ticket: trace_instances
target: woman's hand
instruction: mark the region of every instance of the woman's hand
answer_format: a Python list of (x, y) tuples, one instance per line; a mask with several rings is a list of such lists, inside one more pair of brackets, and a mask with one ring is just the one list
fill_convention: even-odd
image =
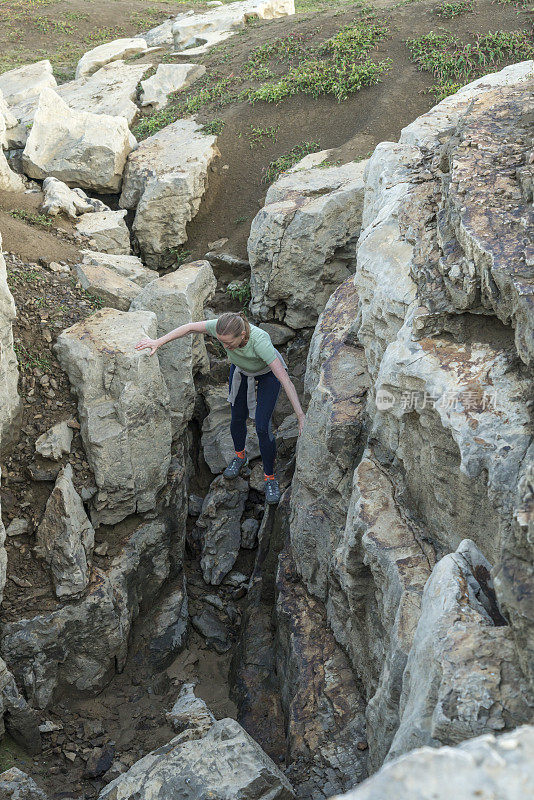
[(153, 356), (161, 344), (158, 340), (154, 340), (150, 338), (145, 338), (140, 340), (135, 347), (135, 350), (138, 351), (150, 348), (151, 351), (149, 356)]
[(299, 428), (298, 433), (299, 437), (302, 433), (305, 421), (306, 418), (304, 413), (302, 413), (297, 416), (298, 422), (298, 428)]

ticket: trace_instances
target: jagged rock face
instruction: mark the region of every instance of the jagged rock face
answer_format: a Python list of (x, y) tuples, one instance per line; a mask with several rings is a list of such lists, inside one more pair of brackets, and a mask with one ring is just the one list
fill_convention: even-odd
[(178, 734), (185, 730), (193, 728), (197, 737), (203, 736), (215, 722), (215, 718), (203, 700), (195, 696), (194, 689), (195, 683), (186, 683), (182, 687), (176, 701), (171, 709), (166, 716), (173, 728)]
[(444, 747), (437, 749), (421, 748), (385, 766), (375, 775), (355, 790), (336, 800), (381, 800), (392, 796), (397, 800), (449, 800), (460, 797), (464, 800), (475, 800), (481, 797), (501, 797), (507, 800), (521, 800), (534, 792), (534, 771), (532, 757), (534, 745), (534, 727), (524, 726), (512, 732), (498, 737), (490, 734), (472, 739), (454, 748)]
[(32, 778), (17, 768), (13, 767), (1, 773), (0, 774), (0, 789), (2, 796), (6, 800), (48, 800), (48, 796), (39, 788)]
[(143, 336), (156, 337), (156, 316), (146, 311), (126, 312), (104, 309), (61, 333), (56, 344), (57, 355), (77, 394), (82, 439), (98, 490), (92, 501), (92, 524), (115, 524), (130, 514), (155, 508), (157, 495), (165, 483), (170, 462), (171, 428), (168, 392), (157, 360), (135, 350), (135, 345)]
[(86, 588), (89, 581), (89, 572), (94, 544), (94, 530), (86, 514), (80, 497), (74, 488), (72, 467), (69, 463), (60, 473), (47, 503), (44, 515), (37, 531), (37, 543), (50, 567), (57, 597), (78, 597)]
[(240, 28), (244, 27), (247, 21), (254, 18), (265, 19), (271, 19), (295, 13), (294, 0), (247, 0), (247, 2), (235, 2), (222, 6), (209, 9), (205, 12), (188, 16), (184, 14), (177, 17), (172, 27), (172, 34), (175, 49), (179, 51), (187, 49), (188, 54), (195, 55), (206, 52), (209, 48), (232, 35)]
[[(228, 402), (228, 383), (216, 387), (208, 386), (203, 393), (208, 410), (208, 414), (203, 421), (201, 442), (204, 458), (213, 474), (220, 474), (235, 455), (235, 451), (230, 429), (231, 408)], [(258, 438), (255, 429), (254, 421), (249, 418), (247, 422), (247, 433), (246, 448), (248, 459), (254, 459), (260, 455)]]
[(335, 640), (327, 624), (324, 605), (310, 596), (296, 574), (291, 552), (287, 548), (280, 556), (277, 576), (276, 633), (277, 672), (280, 677), (282, 702), (286, 718), (288, 760), (292, 765), (292, 776), (300, 773), (299, 794), (321, 797), (348, 790), (367, 776), (367, 763), (365, 724), (365, 704), (356, 685), (347, 657)]
[(104, 193), (116, 193), (120, 188), (126, 159), (132, 148), (127, 122), (123, 117), (74, 111), (52, 89), (46, 88), (41, 91), (35, 118), (23, 154), (23, 165), (25, 173), (30, 177), (42, 179), (50, 175), (72, 185)]
[(208, 584), (219, 585), (235, 563), (241, 545), (241, 520), (249, 488), (247, 482), (240, 477), (230, 482), (220, 475), (212, 483), (202, 505), (202, 511), (197, 521), (197, 525), (201, 530), (202, 547), (201, 564), (204, 579)]
[(100, 800), (133, 800), (138, 797), (149, 797), (155, 800), (163, 800), (175, 796), (190, 800), (199, 800), (210, 796), (233, 800), (244, 798), (248, 800), (291, 800), (294, 794), (286, 778), (270, 759), (235, 720), (224, 719), (214, 723), (201, 738), (189, 738), (195, 734), (187, 730), (177, 736), (166, 745), (150, 753), (131, 767), (126, 773), (110, 783), (101, 793)]
[(143, 38), (122, 38), (100, 45), (85, 53), (78, 63), (75, 75), (76, 79), (91, 75), (105, 65), (118, 60), (130, 57), (139, 53), (144, 53), (147, 49), (147, 45)]
[(313, 326), (334, 289), (354, 271), (354, 247), (360, 228), (364, 191), (363, 176), (366, 162), (362, 161), (338, 167), (316, 168), (283, 174), (268, 190), (264, 207), (253, 220), (248, 245), (248, 251), (251, 270), (251, 311), (261, 319), (276, 319), (295, 329)]
[[(320, 319), (311, 343), (305, 385), (311, 397), (305, 430), (299, 442), (291, 506), (291, 542), (297, 570), (311, 593), (325, 602), (330, 626), (367, 691), (366, 717), (371, 769), (418, 744), (453, 743), (481, 732), (510, 728), (527, 719), (533, 699), (524, 675), (532, 658), (532, 545), (526, 532), (532, 516), (532, 465), (531, 424), (527, 401), (533, 395), (526, 338), (532, 341), (532, 308), (528, 293), (530, 153), (531, 143), (524, 126), (531, 107), (531, 61), (477, 81), (443, 102), (403, 131), (399, 144), (379, 144), (365, 169), (365, 198), (355, 274), (337, 289)], [(360, 372), (368, 370), (366, 404), (348, 405), (347, 374), (354, 393), (356, 368), (336, 371), (332, 365), (348, 362), (350, 352), (360, 352)], [(481, 611), (477, 603), (487, 586), (496, 612)], [(336, 422), (336, 404), (346, 415)]]
[[(4, 454), (16, 438), (20, 422), (21, 406), (17, 388), (18, 380), (18, 366), (13, 347), (13, 340), (12, 325), (16, 315), (15, 304), (7, 283), (7, 273), (5, 260), (2, 254), (2, 241), (0, 233), (0, 456)], [(0, 148), (0, 158), (4, 156)]]
[(215, 157), (219, 155), (215, 136), (206, 136), (193, 117), (177, 121), (140, 143), (138, 148), (130, 155), (126, 167), (120, 203), (121, 208), (131, 209), (136, 208), (133, 230), (144, 262), (151, 267), (169, 267), (175, 260), (175, 256), (169, 251), (187, 241), (186, 226), (198, 211), (206, 187), (208, 168)]
[[(19, 691), (12, 674), (7, 668), (6, 663), (0, 657), (0, 738), (2, 738), (6, 729), (14, 740), (24, 747), (31, 754), (41, 753), (41, 740), (38, 715), (28, 704)], [(0, 789), (2, 787), (0, 775)]]
[(126, 662), (131, 625), (142, 609), (150, 608), (165, 580), (181, 566), (185, 541), (186, 502), (183, 460), (173, 459), (166, 490), (160, 501), (157, 517), (150, 520), (131, 518), (115, 531), (120, 540), (124, 540), (124, 546), (113, 559), (108, 570), (93, 569), (86, 596), (82, 600), (62, 606), (50, 613), (6, 624), (2, 628), (1, 650), (8, 665), (29, 701), (38, 708), (45, 708), (68, 692), (98, 693), (109, 681), (116, 670), (122, 671)]
[[(204, 319), (204, 306), (213, 296), (216, 286), (216, 280), (209, 262), (198, 260), (152, 282), (140, 292), (130, 306), (131, 311), (144, 310), (155, 312), (157, 319), (157, 335), (161, 336), (182, 325)], [(166, 344), (158, 352), (160, 367), (169, 392), (172, 428), (174, 436), (182, 434), (193, 415), (195, 399), (194, 375), (199, 372), (206, 373), (210, 367), (203, 336), (194, 335), (184, 337)]]

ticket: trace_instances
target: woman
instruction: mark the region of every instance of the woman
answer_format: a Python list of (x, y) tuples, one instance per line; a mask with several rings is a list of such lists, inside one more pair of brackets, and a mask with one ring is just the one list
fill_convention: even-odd
[(231, 433), (235, 450), (235, 455), (223, 473), (226, 478), (236, 478), (248, 461), (245, 450), (246, 432), (246, 422), (249, 415), (255, 419), (264, 472), (266, 503), (277, 503), (280, 498), (280, 490), (274, 471), (276, 444), (272, 431), (271, 419), (282, 384), (298, 419), (300, 436), (305, 417), (295, 389), (280, 355), (273, 345), (267, 332), (249, 323), (244, 315), (228, 312), (216, 319), (185, 324), (155, 340), (146, 337), (136, 345), (136, 350), (150, 348), (152, 356), (162, 344), (192, 333), (207, 333), (216, 337), (223, 346), (231, 363), (229, 383), (229, 400), (231, 404)]

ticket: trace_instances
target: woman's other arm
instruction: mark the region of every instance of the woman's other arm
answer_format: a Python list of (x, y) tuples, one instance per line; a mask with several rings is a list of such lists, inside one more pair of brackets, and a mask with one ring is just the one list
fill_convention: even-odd
[(157, 350), (161, 346), (175, 339), (181, 338), (186, 335), (194, 333), (205, 333), (207, 329), (205, 321), (187, 323), (173, 330), (161, 337), (155, 340), (148, 338), (140, 340), (135, 347), (135, 351), (149, 348), (151, 357)]
[(297, 416), (299, 428), (299, 436), (302, 432), (305, 419), (305, 415), (303, 411), (294, 385), (289, 376), (287, 371), (278, 357), (273, 362), (268, 365), (271, 369), (282, 385), (286, 393)]

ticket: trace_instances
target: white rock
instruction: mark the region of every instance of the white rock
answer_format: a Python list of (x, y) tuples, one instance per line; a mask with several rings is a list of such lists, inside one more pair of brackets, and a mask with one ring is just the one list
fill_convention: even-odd
[(152, 106), (153, 110), (158, 110), (167, 105), (168, 94), (188, 87), (206, 72), (205, 66), (196, 64), (180, 63), (182, 64), (159, 64), (156, 73), (148, 79), (141, 82), (142, 91), (141, 98), (141, 106)]
[(85, 76), (61, 85), (56, 90), (71, 109), (75, 110), (126, 118), (130, 127), (138, 115), (138, 108), (135, 102), (138, 84), (149, 65), (145, 64), (127, 64), (122, 61), (114, 61), (99, 69), (89, 76)]
[(75, 75), (76, 79), (89, 75), (95, 72), (106, 64), (138, 54), (146, 52), (147, 48), (146, 40), (139, 38), (123, 38), (98, 46), (84, 54), (78, 63)]
[(35, 450), (43, 457), (52, 459), (57, 461), (61, 460), (62, 456), (70, 452), (73, 435), (73, 431), (68, 425), (66, 421), (62, 421), (51, 428), (36, 439)]
[[(131, 311), (142, 310), (152, 311), (157, 315), (158, 325), (158, 336), (189, 322), (194, 322), (204, 319), (204, 304), (212, 298), (216, 287), (216, 280), (209, 262), (199, 261), (187, 265), (152, 282), (141, 291), (131, 305)], [(164, 345), (158, 352), (159, 363), (169, 392), (173, 435), (181, 435), (193, 415), (195, 399), (194, 375), (200, 372), (206, 373), (209, 369), (209, 362), (206, 351), (203, 336), (188, 336)]]
[(72, 111), (62, 99), (52, 89), (43, 89), (39, 99), (39, 104), (23, 155), (23, 164), (26, 174), (34, 178), (44, 178), (51, 175), (67, 183), (102, 192), (118, 192), (126, 159), (131, 150), (129, 129), (125, 118)]
[(263, 320), (276, 319), (295, 329), (313, 326), (332, 292), (354, 269), (356, 239), (360, 229), (364, 192), (364, 161), (356, 163), (352, 162), (341, 167), (313, 168), (282, 175), (268, 190), (264, 207), (253, 220), (248, 243), (248, 252), (251, 270), (251, 311)]
[(25, 187), (21, 176), (14, 172), (10, 167), (5, 156), (2, 148), (0, 148), (0, 190), (8, 192), (20, 192), (24, 191)]
[(141, 512), (155, 508), (157, 494), (165, 483), (170, 461), (171, 433), (169, 398), (157, 359), (148, 357), (147, 352), (135, 352), (135, 343), (145, 336), (155, 338), (157, 330), (155, 314), (147, 312), (126, 313), (110, 309), (103, 309), (61, 333), (54, 348), (77, 393), (81, 433), (89, 463), (94, 473), (98, 491), (93, 500), (92, 523), (114, 524), (135, 511)]
[(43, 88), (55, 88), (57, 83), (53, 75), (51, 64), (49, 60), (44, 60), (20, 67), (0, 74), (0, 88), (8, 105), (13, 106), (24, 101), (38, 96)]
[(185, 730), (190, 729), (194, 729), (197, 739), (199, 734), (203, 735), (211, 726), (215, 722), (215, 718), (204, 701), (200, 698), (195, 696), (194, 689), (195, 683), (187, 683), (182, 686), (177, 699), (170, 712), (166, 713), (166, 718), (176, 732), (180, 733)]
[(175, 50), (180, 51), (186, 50), (193, 55), (204, 53), (211, 47), (229, 37), (245, 26), (249, 19), (270, 19), (295, 14), (294, 0), (245, 0), (245, 2), (236, 2), (208, 9), (208, 11), (177, 19), (172, 28)]
[(534, 726), (524, 726), (498, 737), (490, 734), (471, 739), (456, 747), (420, 748), (387, 764), (377, 773), (349, 793), (339, 797), (334, 800), (383, 800), (388, 797), (398, 800), (484, 800), (492, 798), (506, 800), (522, 800), (534, 794), (534, 762), (531, 755), (534, 750)]
[(37, 544), (51, 569), (57, 597), (77, 597), (85, 590), (89, 581), (89, 570), (94, 544), (94, 530), (86, 514), (81, 500), (73, 485), (73, 472), (71, 464), (67, 464), (58, 477), (54, 488), (48, 500), (43, 518), (37, 530)]
[(0, 148), (8, 149), (12, 144), (12, 129), (17, 127), (18, 123), (17, 119), (10, 109), (5, 99), (1, 90), (0, 91)]
[[(4, 454), (9, 446), (17, 437), (20, 420), (21, 406), (17, 388), (19, 375), (17, 361), (13, 348), (13, 340), (12, 325), (16, 317), (16, 310), (14, 301), (7, 282), (7, 273), (5, 261), (2, 252), (2, 240), (0, 234), (0, 455)], [(3, 154), (0, 149), (0, 166)]]
[(138, 285), (105, 266), (88, 264), (77, 264), (76, 273), (82, 287), (102, 300), (106, 307), (118, 309), (124, 311), (128, 311), (132, 301), (139, 293), (141, 289)]
[(209, 165), (218, 154), (215, 136), (206, 136), (193, 118), (179, 120), (140, 143), (138, 149), (130, 155), (125, 170), (123, 188), (119, 204), (123, 208), (137, 208), (133, 228), (143, 259), (148, 266), (168, 266), (173, 263), (174, 257), (169, 251), (187, 240), (186, 225), (197, 214), (205, 189)]
[(139, 35), (139, 38), (143, 38), (149, 47), (157, 46), (173, 45), (173, 40), (172, 29), (176, 20), (185, 15), (179, 15), (176, 17), (172, 17), (156, 27), (151, 29), (147, 32)]
[(130, 251), (130, 234), (124, 219), (127, 213), (126, 211), (108, 211), (83, 214), (77, 221), (76, 230), (81, 234), (90, 238), (98, 251), (119, 255), (128, 255)]
[(118, 275), (131, 281), (141, 287), (145, 286), (152, 281), (159, 278), (159, 273), (144, 267), (142, 261), (137, 256), (127, 255), (121, 255), (98, 252), (90, 250), (83, 250), (83, 265), (93, 265), (102, 266), (113, 271)]
[(52, 177), (47, 177), (43, 183), (44, 199), (42, 205), (42, 212), (56, 217), (59, 213), (64, 213), (72, 219), (76, 219), (79, 214), (88, 213), (93, 211), (91, 204), (85, 199), (71, 189), (64, 183), (56, 178)]
[(29, 524), (27, 520), (23, 518), (14, 518), (9, 525), (6, 531), (7, 537), (12, 537), (25, 534), (29, 528)]

